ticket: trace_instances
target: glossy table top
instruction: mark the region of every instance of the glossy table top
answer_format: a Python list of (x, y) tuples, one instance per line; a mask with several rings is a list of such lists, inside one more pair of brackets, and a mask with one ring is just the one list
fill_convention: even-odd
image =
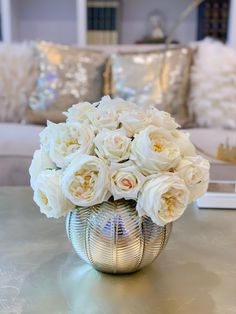
[(199, 210), (193, 207), (189, 208), (184, 215), (178, 222), (174, 223), (172, 235), (166, 248), (156, 261), (149, 267), (134, 274), (118, 276), (102, 274), (94, 270), (88, 265), (84, 264), (74, 253), (66, 236), (65, 227), (65, 219), (59, 220), (47, 219), (32, 202), (32, 191), (28, 188), (0, 188), (0, 314), (20, 313), (29, 314), (135, 314), (236, 314), (236, 210)]

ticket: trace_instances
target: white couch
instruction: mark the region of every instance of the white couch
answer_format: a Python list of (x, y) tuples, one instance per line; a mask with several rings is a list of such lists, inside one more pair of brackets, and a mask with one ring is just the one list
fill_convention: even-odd
[(29, 185), (29, 177), (28, 170), (30, 163), (32, 159), (33, 153), (39, 146), (39, 132), (42, 130), (43, 126), (26, 125), (11, 123), (0, 123), (0, 186)]

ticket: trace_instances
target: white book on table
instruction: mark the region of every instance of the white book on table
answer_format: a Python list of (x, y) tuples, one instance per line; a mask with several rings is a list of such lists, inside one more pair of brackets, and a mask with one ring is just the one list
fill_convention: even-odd
[(208, 191), (206, 194), (197, 200), (197, 204), (199, 208), (210, 208), (231, 209), (236, 209), (236, 183), (235, 181), (227, 180), (211, 180), (209, 184)]
[(206, 194), (197, 200), (197, 204), (199, 208), (206, 208), (225, 209), (236, 209), (236, 193), (221, 193), (207, 192)]

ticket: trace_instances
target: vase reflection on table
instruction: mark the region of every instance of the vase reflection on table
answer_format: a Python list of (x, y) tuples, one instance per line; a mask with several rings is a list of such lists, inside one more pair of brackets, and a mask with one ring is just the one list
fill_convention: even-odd
[(103, 272), (117, 274), (134, 272), (152, 263), (159, 255), (167, 243), (172, 229), (172, 223), (168, 224), (162, 227), (157, 225), (147, 216), (139, 217), (136, 210), (136, 201), (117, 200), (105, 202), (101, 204), (86, 208), (80, 208), (75, 211), (68, 214), (66, 223), (67, 233), (70, 240), (77, 254), (85, 261), (90, 264), (96, 269)]

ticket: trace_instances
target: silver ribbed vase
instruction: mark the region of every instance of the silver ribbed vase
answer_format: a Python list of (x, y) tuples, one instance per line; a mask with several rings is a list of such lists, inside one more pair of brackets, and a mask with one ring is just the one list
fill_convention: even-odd
[(75, 211), (68, 214), (66, 222), (66, 227), (68, 236), (77, 254), (85, 261), (93, 266), (97, 270), (108, 273), (127, 273), (134, 272), (153, 262), (155, 260), (167, 243), (172, 228), (172, 224), (168, 224), (164, 227), (158, 226), (152, 222), (150, 218), (146, 217), (140, 218), (137, 214), (135, 201), (117, 200), (119, 201), (109, 201), (98, 205), (85, 208), (79, 208)]

